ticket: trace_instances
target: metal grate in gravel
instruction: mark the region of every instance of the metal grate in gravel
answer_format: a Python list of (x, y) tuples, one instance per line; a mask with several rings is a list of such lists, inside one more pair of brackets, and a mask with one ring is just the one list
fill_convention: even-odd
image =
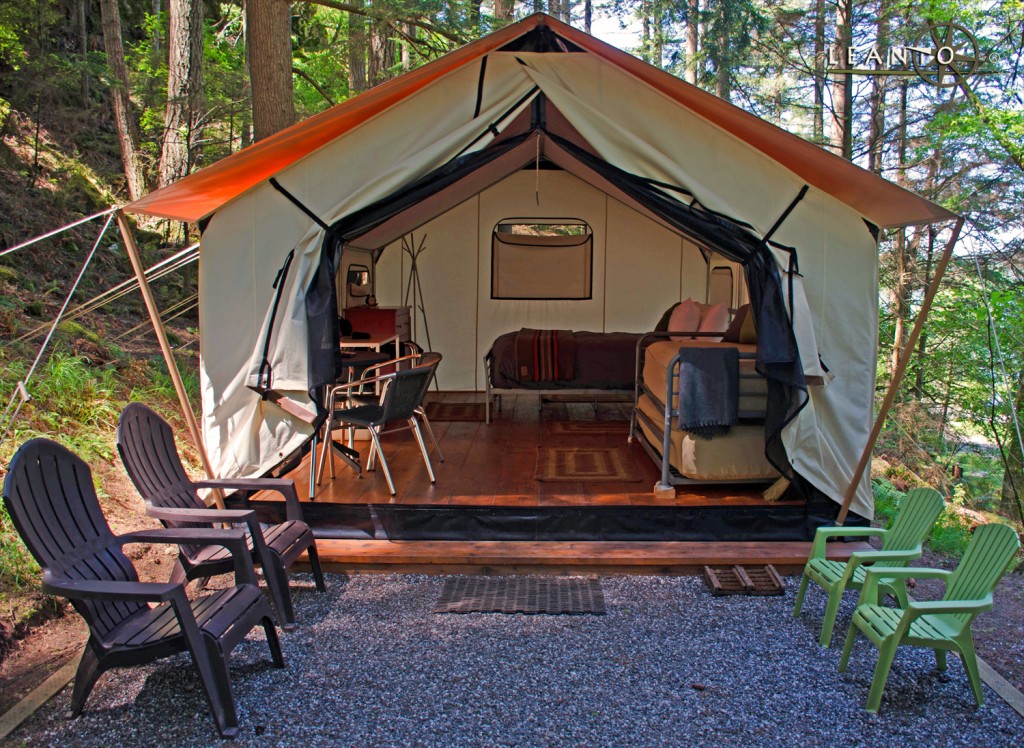
[(572, 579), (521, 577), (502, 578), (479, 576), (453, 578), (447, 580), (434, 613), (467, 613), (474, 612), (497, 613), (558, 614), (605, 614), (604, 593), (599, 579)]

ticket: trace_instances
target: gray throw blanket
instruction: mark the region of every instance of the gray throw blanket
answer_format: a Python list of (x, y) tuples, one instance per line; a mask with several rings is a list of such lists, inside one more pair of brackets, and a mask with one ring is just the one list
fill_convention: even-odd
[(678, 428), (696, 436), (708, 439), (727, 432), (738, 420), (739, 372), (739, 351), (732, 347), (682, 347), (680, 351)]

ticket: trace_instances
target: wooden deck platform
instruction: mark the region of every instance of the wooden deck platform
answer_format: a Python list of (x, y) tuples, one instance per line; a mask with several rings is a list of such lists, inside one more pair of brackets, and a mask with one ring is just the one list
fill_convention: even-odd
[[(622, 423), (628, 419), (631, 404), (622, 402), (541, 402), (539, 395), (523, 394), (503, 397), (503, 408), (491, 424), (473, 421), (431, 421), (446, 460), (442, 463), (431, 453), (437, 481), (431, 485), (410, 431), (384, 437), (384, 448), (399, 495), (390, 496), (382, 471), (364, 472), (361, 478), (337, 460), (334, 480), (327, 474), (315, 494), (315, 504), (434, 505), (448, 507), (764, 507), (763, 486), (678, 487), (673, 498), (654, 497), (653, 488), (659, 471), (638, 443), (629, 444)], [(698, 574), (705, 564), (773, 564), (782, 572), (800, 570), (809, 552), (810, 542), (513, 541), (475, 540), (400, 541), (379, 539), (331, 539), (317, 540), (322, 561), (333, 571), (392, 571), (426, 573), (611, 573)], [(539, 448), (552, 446), (615, 447), (621, 450), (640, 480), (631, 482), (542, 482), (535, 479)], [(548, 424), (556, 422), (610, 423), (609, 433), (566, 434)], [(308, 457), (287, 475), (295, 480), (301, 497), (308, 495), (310, 465)], [(481, 402), (482, 393), (430, 393), (429, 399), (440, 402)], [(834, 544), (837, 559), (868, 547), (862, 543)], [(799, 502), (774, 502), (775, 506), (799, 506)], [(356, 442), (356, 449), (365, 450), (369, 442)]]
[[(705, 565), (739, 564), (744, 565), (774, 565), (780, 574), (800, 573), (810, 551), (810, 542), (662, 542), (498, 541), (412, 541), (338, 540), (317, 540), (317, 547), (326, 569), (337, 572), (399, 572), (437, 574), (700, 574)], [(830, 543), (830, 559), (846, 560), (852, 552), (871, 549), (866, 542)]]

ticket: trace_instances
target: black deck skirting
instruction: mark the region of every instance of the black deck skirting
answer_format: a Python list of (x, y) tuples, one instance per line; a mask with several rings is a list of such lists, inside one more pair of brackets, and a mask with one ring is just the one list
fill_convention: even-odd
[[(305, 518), (318, 538), (350, 538), (404, 540), (605, 541), (795, 541), (811, 540), (817, 527), (834, 523), (838, 508), (833, 502), (821, 506), (766, 505), (749, 507), (579, 506), (538, 507), (408, 505), (375, 504), (361, 505), (303, 502)], [(283, 505), (274, 502), (252, 502), (263, 520), (283, 521)], [(867, 524), (852, 513), (846, 525), (851, 526)]]

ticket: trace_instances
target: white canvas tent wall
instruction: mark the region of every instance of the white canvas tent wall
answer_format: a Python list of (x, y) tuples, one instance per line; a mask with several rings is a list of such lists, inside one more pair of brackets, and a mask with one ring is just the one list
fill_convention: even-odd
[[(793, 468), (820, 490), (839, 501), (851, 478), (871, 425), (877, 326), (877, 245), (865, 222), (884, 227), (952, 219), (949, 212), (551, 18), (537, 14), (287, 130), (129, 206), (129, 211), (204, 224), (200, 265), (200, 314), (204, 436), (215, 470), (223, 476), (260, 474), (303, 442), (306, 426), (246, 388), (273, 296), (272, 281), (287, 251), (296, 248), (271, 349), (276, 388), (299, 400), (307, 400), (305, 291), (316, 269), (325, 232), (266, 181), (272, 176), (328, 225), (383, 198), (463, 153), (485, 149), (530, 103), (530, 97), (541, 91), (599, 158), (632, 174), (687, 188), (704, 206), (751, 225), (755, 235), (765, 235), (805, 185), (810, 189), (772, 238), (797, 249), (803, 279), (794, 286), (800, 317), (795, 327), (806, 372), (815, 373), (820, 355), (836, 377), (828, 386), (810, 388), (810, 402), (782, 434)], [(544, 31), (552, 52), (532, 52), (517, 48), (516, 41)], [(869, 517), (873, 508), (866, 478), (858, 486), (852, 509)]]

